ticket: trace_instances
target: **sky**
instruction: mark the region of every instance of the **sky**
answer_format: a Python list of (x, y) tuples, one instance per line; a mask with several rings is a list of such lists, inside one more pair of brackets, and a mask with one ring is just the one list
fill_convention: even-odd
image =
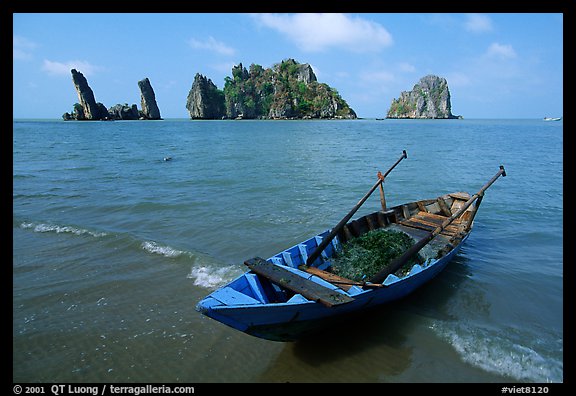
[(268, 68), (288, 58), (311, 65), (319, 81), (335, 88), (360, 118), (384, 118), (392, 101), (403, 91), (409, 91), (422, 77), (431, 74), (446, 78), (451, 95), (452, 113), (467, 118), (535, 118), (563, 116), (563, 18), (563, 13), (447, 13), (265, 14), (218, 13), (13, 13), (13, 118), (35, 118), (58, 119), (66, 112), (71, 112), (78, 99), (69, 71), (74, 68), (83, 73), (97, 100), (109, 108), (118, 103), (136, 104), (140, 109), (140, 93), (137, 82), (147, 77), (152, 85), (162, 118), (190, 118), (185, 104), (195, 76), (198, 72), (211, 79), (219, 89), (223, 89), (225, 78), (231, 75), (232, 67), (241, 63), (248, 69), (252, 63)]

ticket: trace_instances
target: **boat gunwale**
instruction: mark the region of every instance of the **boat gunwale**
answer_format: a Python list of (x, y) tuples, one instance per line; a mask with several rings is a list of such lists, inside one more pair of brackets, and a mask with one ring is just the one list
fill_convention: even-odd
[[(328, 234), (331, 230), (326, 230), (267, 258), (266, 261), (283, 267), (297, 275), (350, 297), (357, 299), (372, 295), (371, 291), (380, 294), (378, 290), (385, 290), (393, 286), (402, 285), (417, 275), (425, 275), (446, 257), (451, 255), (468, 237), (472, 229), (472, 223), (461, 234), (448, 238), (443, 235), (437, 236), (447, 238), (449, 249), (442, 253), (440, 257), (427, 259), (422, 263), (415, 263), (405, 275), (401, 277), (391, 273), (382, 283), (382, 287), (376, 288), (361, 288), (357, 286), (346, 290), (316, 275), (311, 274), (298, 268), (299, 265), (282, 264), (281, 260), (285, 262), (285, 255), (290, 255), (289, 251), (298, 251), (302, 254), (300, 247), (313, 240), (318, 244), (318, 239)], [(287, 307), (305, 306), (311, 304), (317, 304), (317, 301), (307, 299), (303, 297), (297, 301), (289, 301), (294, 295), (284, 301), (276, 302), (266, 302), (255, 299), (255, 303), (243, 303), (227, 304), (213, 297), (222, 304), (213, 304), (205, 309), (211, 310), (224, 310), (259, 307), (263, 308), (272, 306)], [(199, 306), (214, 293), (224, 288), (231, 288), (239, 292), (230, 285), (253, 273), (261, 283), (261, 278), (250, 270), (212, 292), (198, 303)], [(421, 203), (431, 204), (434, 200), (425, 199), (406, 203), (390, 208), (385, 214), (389, 214), (393, 211), (404, 210), (409, 205), (417, 205)], [(326, 259), (320, 257), (314, 262), (316, 268), (325, 267), (330, 267), (330, 256)], [(377, 211), (365, 215), (351, 221), (347, 225), (385, 213), (382, 211)], [(374, 229), (386, 229), (393, 225), (400, 225), (399, 222), (391, 222), (383, 226)], [(456, 197), (462, 192), (445, 194), (437, 198)], [(341, 243), (335, 237), (337, 241), (333, 248), (333, 255), (337, 250), (337, 245)], [(463, 200), (469, 193), (464, 193), (464, 195), (453, 199)], [(333, 310), (338, 307), (329, 307)], [(456, 244), (449, 243), (454, 240)], [(282, 291), (283, 287), (277, 286)], [(305, 262), (305, 256), (301, 260)]]

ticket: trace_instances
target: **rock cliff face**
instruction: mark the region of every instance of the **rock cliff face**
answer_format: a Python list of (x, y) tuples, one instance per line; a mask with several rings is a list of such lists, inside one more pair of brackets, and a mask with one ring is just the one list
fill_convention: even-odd
[(92, 89), (89, 86), (86, 79), (83, 74), (75, 69), (71, 69), (73, 83), (77, 93), (80, 107), (75, 106), (74, 113), (78, 118), (78, 120), (99, 120), (104, 119), (108, 116), (107, 112), (102, 112), (102, 108), (106, 108), (101, 104), (96, 102)]
[[(308, 85), (309, 84), (317, 81), (317, 79), (313, 71), (312, 67), (308, 64), (300, 64), (296, 70), (296, 77), (297, 81), (302, 82)], [(292, 61), (296, 64), (298, 64), (293, 60), (289, 60), (289, 62)]]
[(393, 99), (390, 107), (387, 113), (387, 118), (432, 119), (452, 119), (461, 117), (452, 115), (451, 110), (450, 93), (446, 79), (433, 75), (429, 75), (424, 77), (413, 87), (412, 91), (402, 92), (399, 99)]
[(356, 114), (340, 96), (337, 91), (325, 84), (319, 84), (310, 64), (300, 64), (291, 58), (266, 69), (253, 63), (248, 70), (240, 63), (232, 68), (232, 77), (226, 77), (223, 91), (218, 90), (210, 80), (197, 74), (192, 88), (188, 96), (187, 107), (192, 118), (206, 119), (215, 118), (244, 119), (285, 119), (308, 118), (357, 118)]
[(143, 118), (147, 119), (156, 120), (161, 119), (160, 112), (156, 100), (154, 91), (152, 87), (148, 78), (142, 79), (138, 83), (141, 93), (141, 106)]
[(224, 95), (222, 91), (218, 90), (215, 84), (210, 79), (198, 73), (195, 76), (192, 87), (188, 94), (186, 106), (192, 119), (220, 119), (225, 116), (224, 101)]

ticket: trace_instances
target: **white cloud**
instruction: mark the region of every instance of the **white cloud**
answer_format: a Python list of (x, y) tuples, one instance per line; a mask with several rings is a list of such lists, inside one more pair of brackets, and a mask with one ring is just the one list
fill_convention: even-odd
[(496, 43), (492, 43), (489, 47), (486, 53), (489, 57), (504, 59), (512, 59), (517, 57), (516, 53), (512, 46), (508, 44), (508, 45)]
[(209, 35), (208, 39), (203, 41), (193, 38), (189, 40), (189, 44), (192, 48), (197, 49), (202, 49), (207, 50), (218, 53), (224, 55), (230, 55), (228, 56), (234, 55), (236, 51), (222, 42), (218, 41), (213, 37)]
[(278, 31), (292, 41), (302, 50), (308, 52), (319, 52), (331, 47), (336, 47), (354, 52), (367, 52), (378, 51), (385, 47), (392, 45), (393, 41), (390, 33), (380, 24), (358, 17), (351, 17), (347, 15), (338, 13), (316, 14), (306, 13), (289, 15), (281, 14), (257, 14), (252, 16), (263, 25)]
[(493, 30), (492, 22), (489, 17), (481, 14), (466, 14), (466, 20), (464, 23), (465, 30), (475, 33), (480, 33), (489, 32)]
[(37, 44), (21, 36), (13, 36), (13, 60), (29, 60), (33, 58), (32, 52), (37, 46)]
[(70, 75), (71, 69), (75, 69), (81, 73), (86, 76), (93, 75), (97, 71), (101, 70), (102, 68), (93, 65), (86, 61), (74, 60), (63, 63), (61, 62), (46, 60), (46, 58), (43, 62), (42, 70), (46, 72), (51, 75)]

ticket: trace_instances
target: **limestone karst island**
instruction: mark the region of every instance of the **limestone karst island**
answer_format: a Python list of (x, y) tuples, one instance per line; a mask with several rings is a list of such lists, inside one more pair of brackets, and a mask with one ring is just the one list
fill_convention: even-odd
[(398, 99), (393, 99), (387, 114), (386, 118), (401, 119), (459, 119), (463, 117), (456, 116), (451, 113), (451, 108), (450, 93), (446, 79), (433, 75), (426, 75), (416, 84), (410, 92), (403, 91)]
[[(235, 119), (357, 119), (356, 113), (339, 94), (337, 90), (324, 83), (319, 83), (310, 65), (299, 63), (293, 59), (287, 59), (266, 69), (254, 63), (247, 69), (240, 63), (232, 68), (232, 77), (226, 77), (223, 89), (219, 89), (209, 78), (196, 72), (185, 106), (193, 120)], [(80, 102), (74, 104), (72, 113), (63, 113), (63, 120), (162, 120), (154, 91), (148, 78), (138, 81), (141, 95), (141, 109), (135, 104), (117, 104), (109, 108), (96, 100), (93, 92), (83, 74), (72, 68), (72, 80)], [(399, 99), (393, 99), (385, 117), (391, 119), (447, 119), (462, 118), (451, 113), (450, 93), (446, 79), (431, 74), (420, 79), (411, 91), (401, 93)]]
[(310, 64), (300, 64), (291, 58), (266, 69), (254, 63), (247, 70), (241, 63), (232, 69), (232, 77), (226, 77), (223, 90), (219, 90), (211, 80), (200, 74), (196, 74), (188, 97), (186, 106), (192, 119), (357, 119), (356, 114), (334, 88), (318, 82)]

